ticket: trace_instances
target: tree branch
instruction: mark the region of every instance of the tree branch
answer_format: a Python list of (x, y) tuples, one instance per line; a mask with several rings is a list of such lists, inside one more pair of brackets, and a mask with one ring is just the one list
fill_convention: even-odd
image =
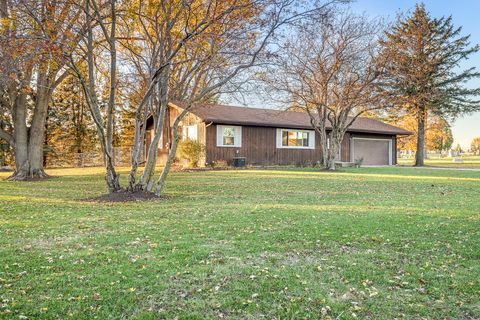
[(12, 135), (7, 132), (2, 128), (0, 126), (0, 139), (2, 139), (6, 141), (10, 146), (14, 146), (14, 140)]

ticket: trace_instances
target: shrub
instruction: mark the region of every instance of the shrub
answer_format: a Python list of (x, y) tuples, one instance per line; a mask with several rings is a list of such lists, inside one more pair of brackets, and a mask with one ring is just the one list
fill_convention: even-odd
[(222, 160), (218, 160), (211, 163), (212, 168), (228, 168), (229, 166), (227, 162), (228, 161)]
[(228, 162), (224, 160), (216, 160), (218, 161), (213, 161), (208, 164), (209, 167), (216, 169), (222, 169), (229, 168)]
[(187, 160), (189, 167), (193, 168), (197, 167), (200, 160), (204, 153), (205, 147), (202, 143), (194, 140), (187, 139), (180, 142), (178, 146), (178, 153), (180, 158)]
[(358, 158), (360, 159), (355, 159), (354, 161), (355, 167), (359, 168), (360, 167), (362, 166), (364, 159), (362, 158)]

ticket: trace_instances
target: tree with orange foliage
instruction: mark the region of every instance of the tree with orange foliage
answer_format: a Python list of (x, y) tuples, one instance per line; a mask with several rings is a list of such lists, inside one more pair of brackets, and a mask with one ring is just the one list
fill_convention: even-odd
[(0, 111), (8, 117), (0, 127), (0, 138), (7, 142), (14, 150), (15, 160), (15, 173), (8, 179), (15, 180), (40, 179), (47, 177), (43, 169), (44, 155), (45, 125), (47, 114), (48, 105), (54, 90), (69, 73), (65, 65), (66, 61), (65, 54), (75, 46), (78, 39), (74, 35), (74, 26), (81, 12), (73, 1), (66, 0), (62, 1), (29, 0), (22, 1), (0, 0)]
[(480, 137), (476, 137), (472, 140), (471, 145), (471, 152), (476, 153), (474, 154), (480, 155)]
[[(441, 152), (450, 150), (453, 143), (453, 137), (450, 125), (447, 120), (439, 116), (430, 115), (426, 122), (425, 141), (426, 150), (431, 151), (436, 151)], [(400, 126), (414, 133), (413, 135), (400, 138), (398, 141), (398, 147), (400, 150), (411, 151), (416, 151), (417, 143), (417, 120), (412, 116), (407, 114), (399, 120), (393, 121), (392, 123)]]

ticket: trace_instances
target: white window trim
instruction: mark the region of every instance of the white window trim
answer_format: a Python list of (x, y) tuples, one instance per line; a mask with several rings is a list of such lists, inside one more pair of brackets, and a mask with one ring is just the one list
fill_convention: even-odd
[[(283, 128), (277, 128), (276, 131), (277, 131), (276, 138), (276, 147), (279, 149), (315, 149), (315, 131), (313, 130), (291, 129)], [(283, 146), (282, 143), (282, 136), (284, 131), (289, 131), (304, 132), (309, 133), (309, 145), (307, 146)]]
[[(217, 147), (225, 147), (240, 148), (242, 145), (242, 127), (240, 126), (228, 125), (217, 125)], [(234, 141), (234, 145), (224, 145), (223, 142), (223, 136), (224, 128), (233, 128), (235, 133)]]
[(393, 145), (393, 138), (370, 138), (356, 137), (352, 137), (351, 150), (351, 161), (355, 161), (355, 160), (354, 140), (365, 140), (384, 141), (388, 141), (389, 143), (389, 166), (392, 166), (393, 164), (393, 158), (392, 160), (393, 153), (393, 149), (392, 151)]

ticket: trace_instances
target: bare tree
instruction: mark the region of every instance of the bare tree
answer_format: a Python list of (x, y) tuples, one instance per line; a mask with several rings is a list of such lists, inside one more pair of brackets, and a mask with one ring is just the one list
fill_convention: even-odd
[[(85, 45), (81, 47), (86, 58), (87, 64), (87, 74), (84, 74), (76, 64), (72, 54), (71, 59), (71, 66), (80, 81), (85, 94), (87, 103), (96, 127), (103, 153), (106, 172), (106, 181), (109, 192), (115, 192), (121, 190), (120, 186), (119, 175), (116, 170), (113, 151), (113, 130), (115, 111), (117, 76), (117, 40), (116, 36), (117, 26), (117, 9), (115, 0), (110, 0), (100, 3), (95, 0), (86, 0), (83, 9), (85, 16), (85, 22), (86, 36), (83, 40)], [(103, 91), (107, 92), (108, 100), (106, 103), (106, 110), (102, 110), (104, 103), (98, 98), (98, 90), (100, 85), (97, 84), (97, 77), (98, 73), (96, 60), (98, 53), (103, 53), (108, 57), (109, 65), (106, 71), (107, 75), (107, 79), (103, 79), (102, 86)], [(96, 32), (97, 26), (100, 30)]]
[(383, 107), (383, 97), (377, 87), (382, 71), (382, 65), (377, 58), (378, 39), (380, 34), (381, 23), (369, 19), (365, 16), (354, 15), (348, 12), (336, 12), (323, 20), (309, 21), (298, 26), (292, 35), (279, 43), (278, 53), (274, 56), (272, 65), (262, 77), (274, 94), (275, 99), (308, 113), (312, 126), (319, 135), (322, 148), (322, 166), (335, 171), (335, 163), (345, 132), (359, 116)]

